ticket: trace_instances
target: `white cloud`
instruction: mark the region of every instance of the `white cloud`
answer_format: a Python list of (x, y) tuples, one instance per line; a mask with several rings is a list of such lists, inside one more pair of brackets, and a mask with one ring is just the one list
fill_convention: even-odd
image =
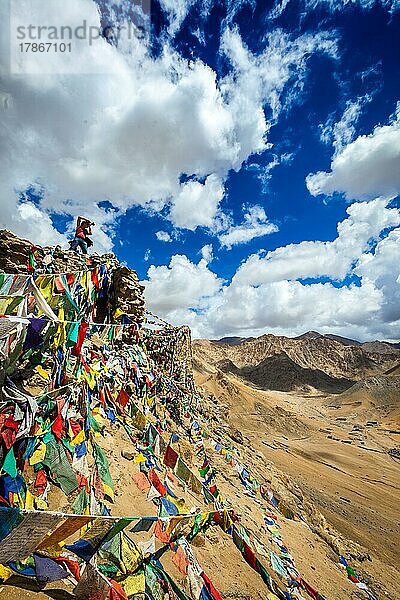
[(249, 164), (246, 168), (257, 173), (257, 177), (261, 183), (261, 189), (263, 194), (267, 194), (269, 189), (269, 185), (271, 180), (273, 176), (273, 171), (277, 166), (291, 163), (295, 155), (294, 153), (284, 153), (280, 155), (276, 154), (272, 154), (272, 158), (266, 165), (262, 165), (255, 163)]
[(175, 195), (169, 215), (169, 218), (175, 227), (188, 229), (194, 231), (197, 227), (202, 226), (211, 229), (214, 227), (219, 212), (219, 205), (224, 195), (224, 188), (222, 180), (215, 175), (209, 175), (203, 184), (197, 181), (190, 181), (181, 185), (180, 191)]
[(151, 250), (149, 249), (147, 249), (144, 255), (143, 261), (148, 262), (150, 260), (151, 256)]
[(161, 7), (168, 17), (170, 22), (169, 29), (170, 34), (175, 34), (180, 28), (184, 20), (190, 11), (193, 6), (196, 2), (196, 0), (160, 0)]
[[(177, 33), (191, 10), (195, 7), (197, 16), (199, 13), (205, 18), (209, 15), (215, 3), (215, 0), (160, 0), (161, 7), (168, 17), (169, 21), (169, 32), (172, 36)], [(251, 7), (255, 6), (256, 0), (224, 0), (227, 13), (226, 18), (226, 23), (231, 23), (237, 13), (243, 6), (248, 5)]]
[(310, 193), (315, 196), (321, 194), (331, 195), (335, 192), (343, 192), (347, 199), (369, 199), (378, 196), (394, 196), (400, 193), (400, 111), (389, 125), (377, 126), (370, 135), (362, 135), (341, 149), (333, 158), (330, 172), (320, 172), (308, 175), (306, 181)]
[(45, 231), (45, 238), (49, 245), (63, 244), (65, 240), (54, 228), (50, 218), (47, 214), (43, 214), (32, 202), (26, 201), (18, 205), (13, 224), (13, 232), (20, 235), (22, 237), (26, 237), (26, 231), (30, 231), (31, 239), (41, 243), (43, 234)]
[[(54, 53), (45, 54), (52, 74), (41, 73), (42, 56), (33, 53), (29, 60), (40, 75), (12, 76), (5, 61), (2, 67), (2, 90), (0, 116), (3, 128), (2, 153), (0, 164), (0, 193), (3, 200), (0, 212), (0, 225), (18, 230), (16, 219), (19, 194), (34, 184), (44, 191), (37, 208), (43, 216), (56, 213), (73, 217), (83, 213), (97, 223), (94, 249), (99, 251), (111, 249), (114, 221), (135, 204), (160, 210), (171, 205), (171, 219), (177, 227), (208, 227), (215, 232), (220, 226), (218, 209), (223, 185), (230, 169), (238, 170), (250, 155), (264, 150), (270, 125), (264, 113), (264, 106), (277, 118), (281, 105), (281, 97), (289, 82), (293, 88), (306, 71), (308, 57), (317, 51), (335, 55), (335, 43), (331, 34), (321, 33), (294, 38), (278, 30), (265, 37), (265, 49), (256, 57), (245, 47), (238, 32), (225, 30), (220, 50), (230, 62), (229, 74), (220, 80), (213, 70), (198, 59), (187, 61), (166, 40), (159, 56), (153, 59), (144, 41), (120, 39), (119, 50), (101, 38), (94, 48), (85, 43), (80, 44), (78, 61), (74, 54), (68, 57), (69, 66), (79, 68), (79, 73), (92, 73), (89, 83), (87, 76), (57, 72)], [(32, 22), (61, 24), (86, 22), (100, 25), (96, 4), (90, 0), (69, 0), (60, 12), (58, 2), (44, 3), (23, 0), (13, 4), (14, 14), (22, 16), (29, 14)], [(1, 56), (7, 59), (8, 18), (4, 12), (6, 3), (2, 3), (0, 25), (3, 30)], [(40, 240), (49, 241), (59, 236), (44, 218)], [(117, 209), (109, 213), (98, 204), (106, 199)], [(191, 175), (196, 181), (180, 185), (181, 174)], [(37, 235), (28, 221), (23, 233), (27, 236)], [(186, 201), (193, 210), (189, 213), (184, 205)], [(197, 197), (201, 199), (201, 206), (195, 206)]]
[[(355, 273), (378, 288), (383, 291), (383, 300), (381, 304), (378, 322), (383, 321), (389, 323), (393, 323), (394, 329), (397, 321), (397, 330), (400, 319), (400, 263), (399, 259), (400, 249), (400, 228), (396, 228), (389, 233), (387, 237), (380, 241), (377, 245), (373, 253), (366, 253), (361, 256), (355, 269)], [(395, 328), (392, 334), (395, 336)]]
[(172, 242), (172, 238), (170, 234), (168, 232), (161, 230), (156, 232), (156, 238), (160, 241), (167, 242)]
[(369, 94), (365, 96), (359, 97), (354, 101), (348, 101), (342, 116), (338, 122), (334, 123), (329, 118), (328, 121), (324, 126), (320, 126), (321, 130), (321, 140), (325, 143), (332, 143), (335, 150), (335, 155), (339, 154), (347, 144), (353, 141), (356, 131), (356, 124), (366, 103), (370, 102), (372, 98)]
[(387, 200), (383, 199), (376, 199), (370, 202), (355, 203), (347, 208), (348, 217), (337, 225), (338, 236), (332, 242), (306, 241), (281, 247), (269, 252), (264, 256), (257, 254), (251, 255), (239, 268), (234, 278), (236, 282), (242, 285), (259, 285), (270, 282), (303, 278), (329, 277), (335, 280), (343, 280), (351, 270), (352, 266), (370, 247), (370, 242), (375, 241), (379, 238), (380, 232), (386, 228), (400, 225), (400, 210), (393, 208), (386, 208)]
[(191, 325), (197, 332), (198, 316), (209, 304), (210, 298), (214, 297), (220, 290), (223, 282), (216, 274), (209, 270), (207, 262), (203, 257), (198, 264), (193, 263), (184, 255), (173, 255), (168, 266), (158, 266), (151, 265), (147, 273), (148, 279), (142, 282), (145, 286), (145, 294), (147, 306), (150, 310), (163, 317), (173, 324), (180, 325), (184, 323)]
[(213, 259), (213, 248), (212, 244), (208, 244), (202, 247), (200, 252), (202, 257), (206, 262), (208, 265)]
[(291, 90), (295, 89), (299, 82), (303, 82), (307, 69), (308, 58), (315, 52), (322, 52), (336, 58), (336, 41), (333, 35), (326, 32), (321, 32), (314, 35), (307, 34), (294, 38), (279, 29), (272, 31), (266, 38), (266, 45), (264, 51), (257, 55), (252, 54), (244, 43), (237, 29), (225, 29), (221, 42), (222, 50), (230, 61), (234, 70), (221, 84), (222, 91), (230, 97), (230, 105), (237, 115), (241, 115), (241, 120), (238, 126), (241, 133), (243, 150), (250, 146), (259, 151), (265, 149), (265, 139), (269, 128), (262, 110), (263, 104), (268, 106), (274, 121), (282, 108), (281, 96), (288, 82), (292, 81)]
[(255, 238), (264, 236), (278, 231), (278, 227), (269, 221), (263, 207), (256, 205), (250, 206), (244, 216), (244, 222), (240, 225), (230, 227), (227, 232), (219, 236), (220, 243), (228, 249), (235, 245), (248, 242)]
[[(265, 332), (290, 335), (296, 335), (310, 329), (335, 333), (362, 340), (371, 339), (398, 339), (400, 335), (400, 262), (397, 257), (400, 240), (400, 210), (386, 207), (387, 200), (376, 199), (370, 202), (355, 203), (347, 208), (348, 217), (338, 224), (338, 236), (331, 242), (315, 241), (289, 245), (263, 255), (252, 255), (241, 265), (230, 283), (224, 285), (209, 269), (204, 260), (195, 266), (186, 256), (173, 257), (169, 267), (153, 267), (149, 270), (150, 286), (147, 291), (149, 300), (153, 298), (161, 315), (184, 320), (192, 326), (195, 336), (214, 338), (226, 335), (259, 335)], [(342, 280), (347, 276), (359, 276), (359, 282), (337, 286), (333, 280)], [(196, 282), (187, 294), (185, 289), (192, 277)], [(299, 278), (317, 279), (316, 282), (302, 283)], [(324, 275), (332, 280), (325, 283), (318, 281)], [(161, 304), (164, 297), (171, 299), (165, 307)], [(392, 229), (382, 240), (382, 232)], [(176, 306), (172, 298), (176, 294)]]
[[(380, 308), (383, 293), (367, 280), (360, 288), (354, 285), (337, 288), (330, 283), (319, 283), (304, 285), (299, 282), (286, 280), (267, 283), (257, 286), (250, 285), (244, 286), (233, 284), (225, 290), (217, 309), (212, 309), (208, 315), (208, 321), (217, 336), (224, 335), (227, 331), (231, 334), (258, 335), (265, 332), (285, 333), (291, 335), (311, 329), (338, 333), (346, 331), (361, 332), (373, 331), (377, 324), (374, 320)], [(397, 334), (394, 330), (386, 328), (386, 335)]]
[[(371, 10), (375, 4), (379, 3), (390, 12), (394, 13), (400, 8), (400, 4), (399, 0), (304, 0), (305, 8), (309, 11), (320, 8), (324, 8), (333, 13), (341, 11), (348, 7), (352, 7), (359, 8), (363, 10)], [(282, 15), (290, 1), (291, 0), (276, 0), (276, 1), (269, 15), (269, 19), (274, 19)]]

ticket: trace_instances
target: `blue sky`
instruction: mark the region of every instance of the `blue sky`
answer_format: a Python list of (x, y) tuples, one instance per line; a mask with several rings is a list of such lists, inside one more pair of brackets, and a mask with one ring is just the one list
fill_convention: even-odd
[[(400, 5), (396, 2), (307, 0), (270, 3), (254, 0), (152, 1), (145, 39), (99, 39), (94, 47), (79, 41), (79, 59), (56, 56), (30, 57), (21, 75), (2, 65), (3, 166), (3, 193), (7, 199), (0, 213), (2, 225), (36, 241), (66, 244), (76, 215), (84, 213), (97, 222), (96, 251), (114, 250), (121, 261), (136, 269), (145, 284), (149, 307), (174, 323), (190, 323), (195, 336), (256, 335), (267, 332), (294, 336), (310, 328), (365, 339), (397, 340), (400, 336), (400, 208), (400, 130), (399, 109)], [(25, 0), (20, 14), (12, 14), (10, 39), (14, 20), (30, 18), (30, 22), (81, 22), (82, 18), (115, 28), (135, 19), (129, 1), (75, 0), (56, 13), (32, 0)]]

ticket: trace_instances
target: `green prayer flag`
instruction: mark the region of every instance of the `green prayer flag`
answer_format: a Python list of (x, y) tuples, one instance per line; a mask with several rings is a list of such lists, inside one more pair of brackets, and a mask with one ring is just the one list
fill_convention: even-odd
[(57, 443), (52, 434), (46, 445), (46, 454), (42, 464), (46, 465), (49, 468), (53, 478), (58, 482), (63, 492), (67, 495), (78, 488), (78, 482), (75, 474), (67, 458), (65, 449), (62, 443)]
[(114, 492), (114, 485), (109, 469), (108, 461), (105, 453), (102, 449), (97, 443), (93, 441), (92, 443), (93, 447), (93, 456), (95, 461), (99, 476), (103, 484), (104, 484)]
[(82, 488), (82, 489), (77, 496), (71, 505), (72, 509), (75, 514), (84, 514), (85, 509), (89, 506), (89, 497), (85, 488)]
[(69, 325), (67, 333), (67, 341), (66, 343), (67, 347), (71, 347), (76, 345), (78, 338), (79, 326), (79, 322), (73, 322), (73, 323)]
[(18, 471), (17, 473), (16, 461), (13, 448), (11, 447), (6, 456), (3, 465), (2, 470), (15, 479), (17, 477)]
[(204, 478), (207, 474), (210, 469), (210, 465), (205, 466), (207, 467), (201, 468), (200, 467), (199, 472), (202, 478)]

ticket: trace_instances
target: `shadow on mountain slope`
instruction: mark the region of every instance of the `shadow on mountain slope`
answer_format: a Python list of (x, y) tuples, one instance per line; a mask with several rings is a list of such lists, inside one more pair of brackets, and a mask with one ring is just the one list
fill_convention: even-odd
[(240, 377), (254, 385), (264, 390), (289, 391), (308, 390), (310, 387), (325, 393), (340, 393), (350, 388), (355, 382), (352, 380), (344, 378), (335, 378), (318, 369), (303, 368), (299, 365), (288, 356), (285, 352), (281, 352), (265, 359), (256, 365), (239, 368), (230, 360), (224, 360), (219, 362), (217, 366), (221, 371), (234, 374)]

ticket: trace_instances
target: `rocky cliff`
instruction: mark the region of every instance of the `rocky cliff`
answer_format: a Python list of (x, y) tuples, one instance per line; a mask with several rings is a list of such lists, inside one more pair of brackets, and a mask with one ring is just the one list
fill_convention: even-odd
[(79, 253), (64, 249), (59, 246), (53, 247), (40, 246), (29, 241), (19, 238), (7, 230), (0, 230), (0, 272), (7, 273), (34, 274), (67, 273), (85, 272), (90, 267), (95, 267), (107, 262), (110, 266), (111, 279), (110, 286), (110, 292), (114, 319), (118, 320), (122, 314), (129, 316), (133, 321), (139, 324), (144, 320), (145, 303), (143, 293), (144, 287), (140, 285), (137, 273), (133, 270), (120, 265), (114, 254), (96, 255), (85, 256)]

